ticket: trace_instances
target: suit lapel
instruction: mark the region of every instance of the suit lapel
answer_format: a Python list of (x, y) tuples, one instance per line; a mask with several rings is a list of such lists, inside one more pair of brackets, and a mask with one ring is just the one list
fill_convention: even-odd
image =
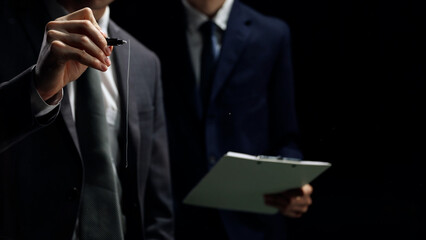
[[(132, 86), (132, 81), (138, 77), (136, 76), (132, 76), (131, 71), (128, 73), (128, 65), (131, 65), (129, 57), (129, 47), (131, 48), (132, 43), (128, 40), (128, 44), (120, 47), (115, 47), (112, 55), (116, 73), (117, 88), (118, 88), (120, 98), (121, 116), (121, 139), (123, 144), (127, 139), (131, 144), (128, 146), (139, 146), (139, 123), (137, 105), (136, 101), (131, 101), (138, 94), (138, 90), (127, 86), (127, 78), (129, 78), (129, 86)], [(120, 28), (110, 19), (109, 26), (109, 32), (111, 36), (127, 40), (120, 32), (121, 32)], [(129, 152), (138, 152), (135, 150), (129, 150)], [(126, 124), (128, 124), (128, 132), (126, 129)], [(126, 153), (122, 152), (121, 155), (125, 156)], [(126, 131), (129, 136), (126, 136)]]
[(212, 102), (219, 92), (224, 83), (228, 78), (230, 74), (235, 66), (240, 56), (244, 49), (246, 44), (245, 44), (250, 32), (250, 24), (251, 22), (249, 16), (243, 11), (242, 7), (238, 1), (235, 1), (230, 14), (228, 22), (227, 29), (224, 34), (223, 39), (221, 52), (213, 82), (211, 95), (210, 102)]
[[(123, 45), (125, 46), (115, 47), (112, 54), (117, 80), (117, 86), (121, 97), (122, 96), (126, 96), (125, 94), (127, 89), (127, 85), (126, 83), (127, 77), (127, 73), (129, 57), (129, 45)], [(120, 30), (110, 19), (109, 29), (110, 35), (115, 37), (119, 37), (120, 35)], [(120, 99), (122, 102), (127, 100), (125, 99)]]

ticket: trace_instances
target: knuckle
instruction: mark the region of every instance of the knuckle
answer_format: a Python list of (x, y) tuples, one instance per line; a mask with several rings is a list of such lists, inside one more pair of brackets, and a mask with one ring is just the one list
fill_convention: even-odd
[(82, 9), (82, 12), (85, 14), (89, 14), (87, 15), (93, 14), (92, 9), (88, 7), (86, 7)]
[(52, 41), (50, 45), (50, 49), (51, 53), (55, 55), (62, 51), (63, 47), (63, 45), (59, 40), (56, 40)]
[(79, 54), (80, 59), (83, 59), (88, 55), (86, 51), (85, 50), (81, 50), (80, 49)]
[(87, 54), (85, 50), (79, 50), (81, 51), (77, 51), (75, 55), (76, 60), (80, 62), (84, 61), (85, 57), (86, 59)]
[(100, 57), (103, 57), (104, 56), (104, 52), (102, 50), (98, 50), (100, 51), (97, 51), (97, 55)]
[(54, 30), (49, 30), (46, 32), (46, 36), (47, 42), (52, 42), (55, 38), (55, 36), (54, 38), (55, 34)]
[(79, 38), (79, 42), (83, 44), (89, 44), (90, 42), (89, 38), (87, 36), (83, 35), (82, 34)]
[(83, 20), (83, 23), (85, 27), (91, 27), (92, 24), (90, 20)]
[(57, 24), (55, 21), (49, 21), (46, 25), (45, 30), (46, 28), (46, 32), (47, 31), (54, 29)]
[(54, 50), (59, 50), (62, 46), (61, 42), (59, 40), (55, 40), (51, 42), (51, 48)]

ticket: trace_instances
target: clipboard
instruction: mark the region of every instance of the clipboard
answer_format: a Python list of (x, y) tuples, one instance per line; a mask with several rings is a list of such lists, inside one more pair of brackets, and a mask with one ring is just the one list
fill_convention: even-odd
[(189, 193), (183, 201), (186, 204), (221, 209), (256, 213), (273, 214), (279, 212), (276, 208), (266, 205), (263, 196), (264, 194), (281, 192), (286, 190), (300, 187), (312, 181), (332, 165), (328, 162), (308, 161), (298, 161), (285, 158), (268, 156), (257, 156), (233, 152), (227, 152), (218, 162)]

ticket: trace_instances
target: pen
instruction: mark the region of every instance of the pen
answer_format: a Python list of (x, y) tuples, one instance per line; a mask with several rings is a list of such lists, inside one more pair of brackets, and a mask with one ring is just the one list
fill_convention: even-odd
[(118, 46), (123, 45), (127, 43), (127, 41), (115, 38), (107, 38), (109, 37), (105, 38), (107, 42), (107, 45), (110, 46)]

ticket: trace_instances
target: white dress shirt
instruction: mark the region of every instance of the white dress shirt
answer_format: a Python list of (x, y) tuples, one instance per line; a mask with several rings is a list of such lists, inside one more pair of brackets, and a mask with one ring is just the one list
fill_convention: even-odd
[[(187, 26), (186, 33), (189, 49), (190, 56), (197, 84), (199, 87), (200, 79), (200, 66), (201, 62), (202, 40), (202, 35), (199, 29), (201, 25), (210, 19), (203, 13), (202, 13), (190, 5), (186, 0), (182, 0), (183, 5), (185, 9), (187, 20), (188, 25)], [(216, 55), (218, 55), (222, 46), (222, 40), (223, 32), (226, 31), (228, 21), (231, 10), (234, 0), (225, 0), (225, 1), (214, 17), (211, 20), (216, 24), (218, 28), (216, 32), (217, 43), (215, 51)]]

